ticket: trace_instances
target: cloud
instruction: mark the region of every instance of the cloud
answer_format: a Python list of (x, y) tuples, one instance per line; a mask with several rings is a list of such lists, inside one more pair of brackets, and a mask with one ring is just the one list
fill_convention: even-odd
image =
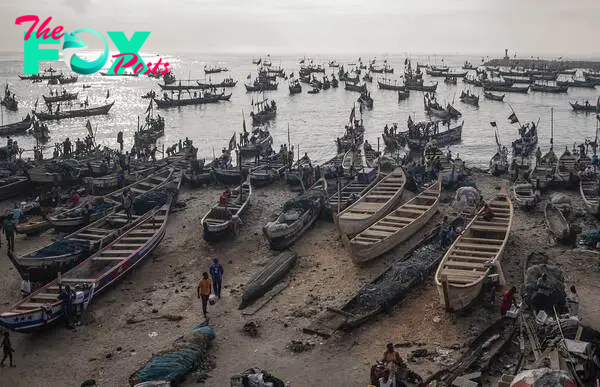
[(63, 0), (63, 4), (72, 9), (76, 12), (80, 14), (83, 14), (89, 7), (92, 3), (94, 1), (90, 0)]

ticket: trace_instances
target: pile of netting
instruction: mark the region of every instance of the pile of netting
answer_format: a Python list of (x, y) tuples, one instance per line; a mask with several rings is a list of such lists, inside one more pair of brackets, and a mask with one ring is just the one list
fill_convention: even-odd
[(30, 257), (37, 258), (50, 257), (54, 257), (59, 255), (76, 254), (82, 254), (90, 249), (90, 242), (81, 240), (64, 239), (66, 240), (58, 240), (51, 244), (40, 249), (35, 252), (27, 256)]
[(210, 342), (215, 336), (213, 328), (207, 325), (201, 325), (196, 327), (189, 333), (178, 339), (173, 343), (172, 348), (154, 355), (151, 360), (130, 376), (129, 381), (130, 385), (133, 386), (139, 383), (154, 381), (161, 381), (178, 382), (182, 381), (187, 374), (199, 368), (208, 368), (207, 349)]
[[(564, 277), (560, 269), (555, 266), (544, 264), (531, 266), (527, 269), (523, 299), (534, 312), (543, 311), (550, 316), (555, 316), (554, 307), (558, 314), (562, 313), (566, 311), (566, 293), (564, 287)], [(542, 278), (545, 273), (546, 279)]]
[(152, 191), (142, 195), (136, 198), (133, 205), (133, 210), (136, 215), (141, 215), (149, 211), (158, 206), (161, 206), (167, 203), (169, 197), (169, 193), (167, 192), (167, 188), (163, 188), (163, 189)]
[(581, 233), (581, 241), (586, 245), (592, 247), (596, 247), (599, 242), (600, 244), (600, 229), (597, 229), (593, 230), (588, 230)]

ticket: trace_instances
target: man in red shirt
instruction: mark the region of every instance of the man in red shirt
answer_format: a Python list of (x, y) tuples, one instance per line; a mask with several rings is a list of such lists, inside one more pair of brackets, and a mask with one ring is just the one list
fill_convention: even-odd
[(515, 305), (515, 307), (517, 306), (515, 296), (517, 292), (517, 288), (513, 286), (507, 291), (504, 294), (501, 306), (501, 316), (505, 316), (508, 310), (510, 309), (511, 305)]

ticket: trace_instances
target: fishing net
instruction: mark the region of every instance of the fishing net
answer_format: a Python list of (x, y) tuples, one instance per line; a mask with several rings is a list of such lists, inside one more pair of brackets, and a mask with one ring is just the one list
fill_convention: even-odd
[(149, 192), (136, 198), (133, 204), (133, 210), (136, 215), (141, 215), (149, 211), (158, 206), (161, 206), (167, 203), (169, 196), (166, 188), (158, 190)]
[(52, 257), (60, 255), (73, 254), (78, 253), (82, 253), (90, 249), (90, 244), (88, 241), (76, 240), (64, 239), (66, 240), (59, 240), (45, 247), (44, 247), (29, 255), (29, 257), (36, 258)]
[(550, 196), (550, 200), (552, 204), (569, 204), (571, 201), (567, 195), (560, 193), (555, 193)]
[(189, 333), (174, 342), (171, 349), (162, 352), (154, 355), (151, 360), (130, 376), (129, 381), (131, 386), (144, 382), (153, 381), (161, 381), (180, 382), (190, 372), (199, 368), (208, 368), (207, 348), (211, 340), (215, 337), (214, 331), (211, 326), (201, 325), (196, 327)]
[(597, 229), (593, 230), (589, 230), (581, 233), (581, 241), (588, 246), (595, 247), (600, 241), (600, 229)]
[[(566, 294), (564, 288), (564, 278), (562, 272), (557, 267), (543, 264), (531, 266), (527, 269), (523, 299), (535, 312), (542, 311), (546, 312), (549, 316), (554, 316), (554, 306), (558, 313), (566, 311)], [(546, 280), (541, 279), (543, 274), (546, 274)]]

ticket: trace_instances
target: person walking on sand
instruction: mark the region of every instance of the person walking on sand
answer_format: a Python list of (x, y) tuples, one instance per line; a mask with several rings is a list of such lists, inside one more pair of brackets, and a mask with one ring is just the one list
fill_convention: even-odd
[(13, 220), (13, 214), (9, 213), (4, 220), (3, 225), (4, 230), (6, 239), (7, 239), (8, 245), (8, 251), (14, 251), (15, 232), (16, 226)]
[(0, 366), (4, 367), (4, 363), (7, 357), (9, 358), (9, 361), (10, 367), (15, 367), (14, 363), (13, 365), (13, 354), (14, 350), (12, 347), (9, 336), (9, 332), (5, 331), (3, 335), (4, 336), (2, 341), (3, 353), (3, 357), (1, 361), (0, 362)]
[(203, 272), (202, 278), (199, 282), (197, 290), (197, 294), (198, 298), (202, 300), (202, 306), (203, 314), (206, 319), (207, 315), (207, 306), (209, 298), (211, 291), (212, 284), (207, 272)]
[(223, 266), (219, 262), (217, 258), (214, 258), (212, 263), (209, 268), (210, 275), (212, 279), (213, 289), (214, 293), (216, 297), (220, 298), (221, 293), (222, 279), (224, 272)]

